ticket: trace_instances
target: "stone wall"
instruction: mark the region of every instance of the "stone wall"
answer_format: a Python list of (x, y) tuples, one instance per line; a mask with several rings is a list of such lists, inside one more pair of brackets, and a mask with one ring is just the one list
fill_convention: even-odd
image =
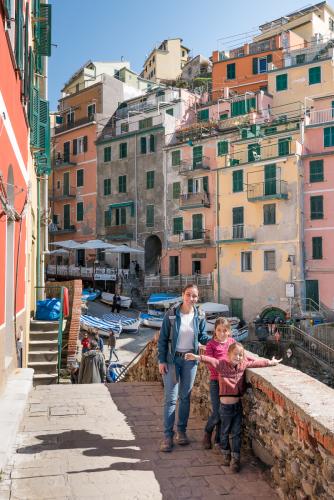
[[(244, 425), (246, 445), (251, 446), (255, 454), (270, 467), (272, 478), (281, 499), (314, 500), (334, 498), (334, 391), (322, 383), (291, 367), (280, 365), (276, 367), (247, 370), (247, 380), (251, 385), (243, 399), (245, 416)], [(160, 379), (157, 367), (157, 335), (149, 344), (137, 364), (128, 371), (127, 381), (155, 381)], [(206, 418), (210, 410), (208, 391), (209, 383), (209, 374), (205, 365), (200, 365), (198, 371), (192, 395), (192, 407), (194, 412)]]

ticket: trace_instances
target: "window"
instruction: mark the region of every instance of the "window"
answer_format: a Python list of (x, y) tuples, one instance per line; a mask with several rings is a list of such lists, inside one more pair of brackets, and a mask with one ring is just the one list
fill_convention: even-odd
[(313, 237), (312, 240), (312, 259), (317, 260), (319, 260), (323, 258), (322, 245), (322, 237)]
[(300, 54), (296, 55), (296, 65), (303, 64), (304, 64), (306, 59), (306, 55), (304, 54)]
[(121, 133), (125, 133), (129, 131), (129, 124), (128, 122), (124, 122), (122, 123), (121, 124)]
[(170, 276), (177, 276), (179, 273), (179, 257), (177, 256), (170, 256), (169, 259), (169, 268)]
[(56, 184), (56, 188), (59, 189), (60, 189), (61, 185), (61, 183), (59, 179)]
[(200, 168), (201, 168), (203, 159), (203, 147), (201, 146), (194, 146), (193, 149), (193, 169)]
[(127, 180), (126, 175), (121, 175), (123, 176), (119, 176), (118, 181), (119, 189), (119, 193), (126, 193), (127, 191)]
[(58, 225), (59, 219), (58, 221), (59, 217), (57, 214), (53, 214), (52, 219), (53, 224)]
[(107, 210), (105, 211), (104, 212), (104, 226), (106, 227), (110, 227), (111, 225), (111, 210)]
[(82, 154), (80, 153), (87, 152), (88, 148), (88, 137), (86, 136), (82, 137), (80, 137), (76, 139), (73, 140), (73, 155)]
[(199, 111), (198, 111), (197, 115), (198, 121), (208, 121), (209, 119), (209, 109), (204, 109)]
[(243, 272), (252, 271), (252, 252), (241, 252), (241, 271)]
[(180, 182), (174, 182), (173, 185), (173, 199), (178, 199), (180, 198), (180, 194), (181, 190)]
[(104, 162), (110, 162), (111, 160), (111, 146), (109, 146), (104, 148)]
[(155, 135), (151, 134), (149, 137), (149, 144), (150, 152), (155, 152)]
[(172, 166), (179, 166), (181, 162), (181, 151), (179, 150), (174, 150), (176, 151), (172, 151), (171, 156), (172, 154)]
[(287, 74), (276, 75), (276, 91), (282, 91), (287, 89), (287, 87), (288, 79)]
[(324, 130), (324, 147), (333, 147), (334, 145), (334, 127), (325, 127)]
[(233, 192), (242, 192), (243, 190), (243, 170), (237, 170), (233, 172)]
[(324, 171), (323, 160), (312, 160), (314, 161), (310, 161), (310, 176), (309, 181), (310, 183), (315, 182), (320, 182), (324, 181)]
[(84, 185), (84, 170), (82, 169), (78, 170), (77, 170), (76, 174), (76, 178), (77, 182), (76, 183), (77, 187), (83, 187)]
[(321, 82), (321, 67), (319, 66), (317, 67), (309, 68), (309, 85), (311, 85), (316, 84)]
[(224, 113), (220, 114), (220, 115), (219, 119), (222, 120), (228, 119), (228, 113)]
[(232, 103), (231, 117), (242, 115), (247, 113), (253, 109), (256, 109), (256, 98), (251, 98), (247, 99), (244, 99), (233, 102)]
[(232, 64), (227, 64), (227, 78), (228, 80), (232, 80), (236, 78), (236, 68), (235, 63), (230, 63)]
[(263, 206), (263, 224), (266, 225), (271, 225), (276, 224), (276, 205), (274, 204), (267, 204)]
[(173, 235), (177, 235), (183, 232), (183, 218), (181, 217), (175, 217), (177, 218), (173, 218)]
[(148, 189), (152, 189), (154, 188), (155, 172), (153, 171), (148, 171), (146, 174), (146, 188)]
[(93, 119), (96, 112), (96, 107), (95, 103), (91, 103), (93, 104), (88, 105), (87, 110), (87, 114), (90, 119)]
[(66, 122), (69, 126), (69, 124), (73, 124), (74, 122), (74, 116), (75, 118), (74, 111), (73, 110), (69, 111), (66, 115)]
[(221, 141), (217, 143), (217, 155), (220, 156), (227, 154), (228, 154), (228, 141)]
[(151, 128), (153, 125), (153, 118), (151, 117), (147, 118), (144, 119), (140, 120), (139, 121), (139, 130), (142, 130), (146, 128)]
[(70, 141), (66, 142), (64, 142), (63, 147), (63, 161), (66, 162), (70, 162)]
[(127, 143), (120, 143), (119, 146), (119, 158), (122, 159), (126, 158), (127, 156)]
[(174, 109), (172, 108), (170, 108), (166, 110), (166, 114), (171, 115), (169, 116), (174, 116)]
[(149, 227), (153, 227), (154, 225), (154, 205), (147, 205), (146, 210), (146, 226)]
[(124, 207), (120, 207), (122, 208), (117, 208), (115, 211), (115, 225), (117, 226), (126, 225), (126, 208)]
[(324, 215), (323, 210), (323, 196), (311, 196), (310, 199), (310, 204), (311, 220), (322, 219), (323, 219)]
[(111, 179), (109, 178), (105, 179), (104, 180), (104, 196), (110, 195), (111, 193)]
[(287, 138), (283, 138), (278, 140), (278, 155), (281, 156), (289, 155), (290, 153), (291, 137)]
[(140, 140), (140, 153), (142, 154), (146, 154), (147, 152), (147, 144), (146, 137), (141, 137)]
[(77, 221), (83, 221), (83, 202), (78, 202), (80, 203), (77, 203), (76, 213), (76, 217)]
[(261, 148), (260, 144), (256, 143), (252, 143), (254, 144), (248, 144), (248, 162), (253, 162), (259, 160), (261, 156)]
[(276, 266), (275, 259), (276, 261), (275, 255), (275, 251), (264, 251), (264, 270), (267, 271), (274, 271), (276, 270)]

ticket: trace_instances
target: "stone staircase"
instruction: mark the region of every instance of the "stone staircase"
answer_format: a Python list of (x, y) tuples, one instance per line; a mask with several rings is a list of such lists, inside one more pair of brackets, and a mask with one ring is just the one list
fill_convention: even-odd
[(58, 348), (58, 321), (45, 321), (31, 320), (30, 325), (30, 335), (28, 361), (28, 367), (34, 369), (33, 384), (36, 385), (52, 384), (57, 382)]

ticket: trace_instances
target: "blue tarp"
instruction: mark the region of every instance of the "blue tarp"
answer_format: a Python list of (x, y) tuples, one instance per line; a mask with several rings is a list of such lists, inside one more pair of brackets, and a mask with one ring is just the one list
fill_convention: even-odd
[(173, 294), (165, 293), (153, 293), (155, 294), (151, 294), (147, 302), (147, 304), (152, 304), (161, 302), (166, 301), (173, 301), (174, 299), (176, 300), (180, 297), (178, 296)]
[(59, 320), (60, 316), (60, 300), (55, 298), (51, 299), (37, 301), (37, 308), (35, 318), (36, 320), (49, 321), (54, 321)]

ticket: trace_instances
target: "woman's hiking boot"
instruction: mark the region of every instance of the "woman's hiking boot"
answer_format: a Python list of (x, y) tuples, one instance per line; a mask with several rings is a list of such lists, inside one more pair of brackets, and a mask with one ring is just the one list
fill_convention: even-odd
[(230, 464), (230, 470), (235, 473), (238, 473), (240, 470), (240, 455), (238, 454), (232, 454)]
[(173, 447), (173, 438), (171, 437), (164, 437), (160, 445), (160, 451), (165, 452), (171, 452)]
[(181, 445), (182, 446), (189, 445), (190, 443), (190, 441), (187, 436), (185, 432), (179, 432), (181, 431), (177, 432), (176, 439), (177, 444)]
[(210, 449), (212, 448), (212, 444), (211, 440), (212, 436), (212, 433), (206, 432), (204, 432), (204, 436), (202, 442), (204, 450), (205, 449)]

